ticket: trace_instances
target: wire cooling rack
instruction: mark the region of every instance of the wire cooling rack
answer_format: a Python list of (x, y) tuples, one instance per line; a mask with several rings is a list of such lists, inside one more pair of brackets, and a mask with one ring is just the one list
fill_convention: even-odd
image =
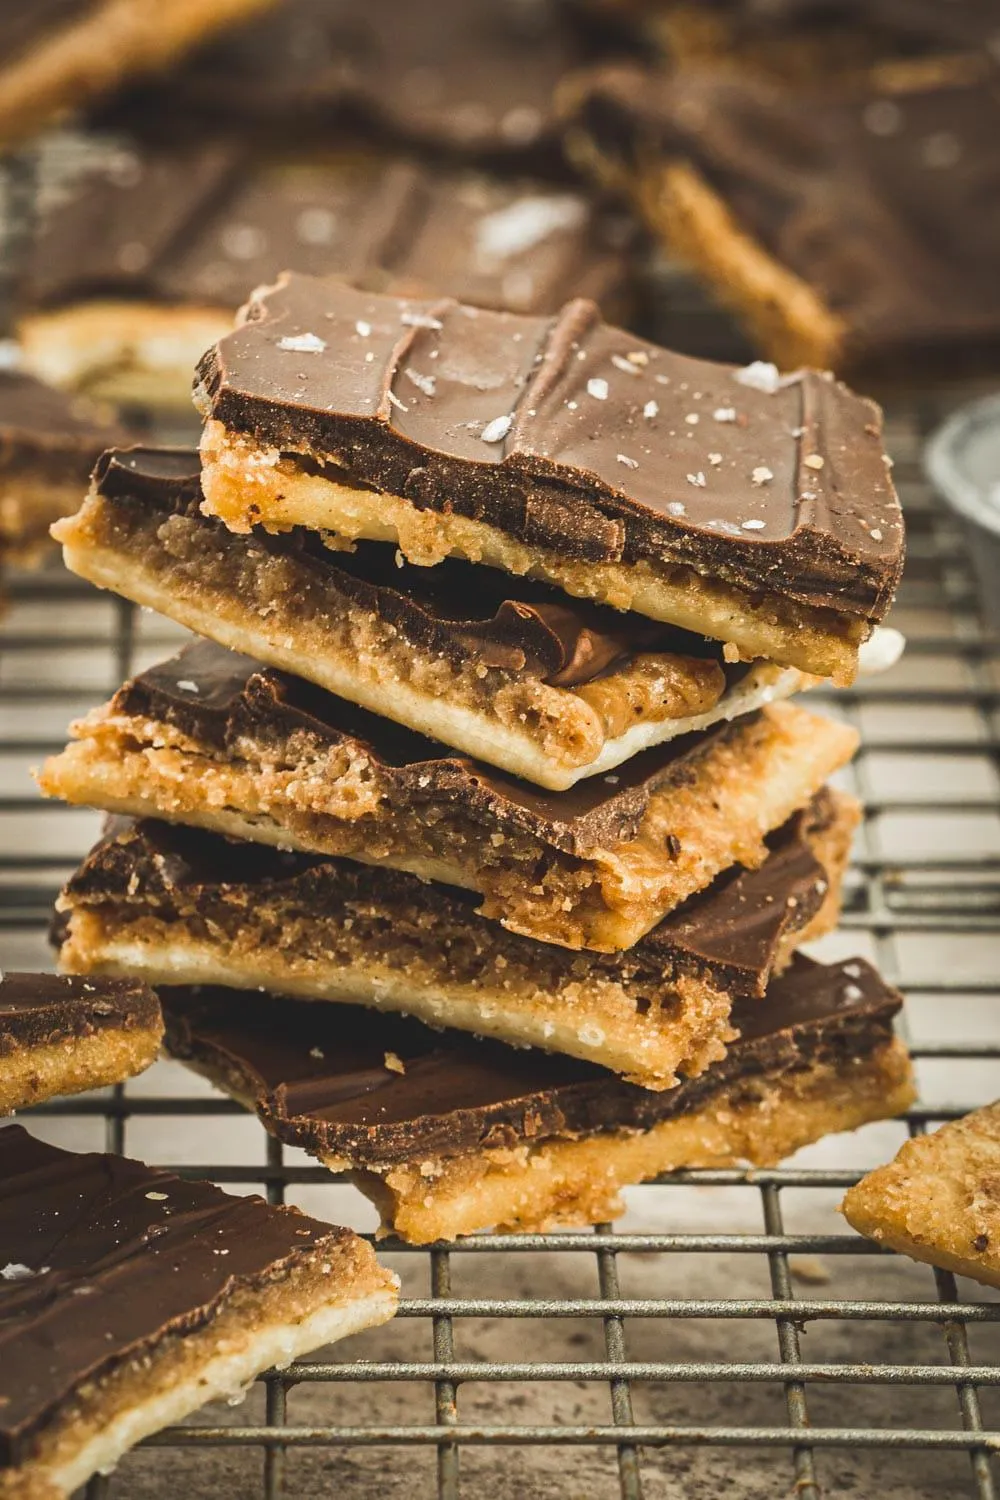
[[(843, 1190), (904, 1139), (1000, 1094), (1000, 645), (981, 622), (965, 538), (922, 480), (919, 449), (947, 403), (928, 395), (890, 404), (888, 438), (909, 522), (909, 565), (895, 620), (910, 636), (907, 658), (888, 676), (812, 698), (860, 727), (865, 743), (846, 781), (864, 800), (867, 818), (849, 881), (842, 932), (818, 947), (822, 957), (864, 952), (907, 992), (906, 1028), (918, 1063), (923, 1099), (905, 1123), (880, 1125), (812, 1147), (781, 1170), (685, 1172), (631, 1191), (627, 1218), (589, 1233), (478, 1237), (421, 1251), (383, 1240), (379, 1251), (404, 1277), (397, 1322), (259, 1381), (242, 1409), (213, 1408), (141, 1446), (112, 1477), (93, 1480), (88, 1497), (232, 1496), (401, 1495), (557, 1497), (838, 1496), (892, 1500), (996, 1495), (995, 1457), (1000, 1448), (1000, 1302), (974, 1285), (882, 1253), (850, 1232), (833, 1210)], [(88, 589), (55, 567), (11, 580), (0, 662), (0, 949), (8, 966), (46, 966), (45, 928), (58, 885), (98, 831), (92, 814), (38, 803), (26, 769), (62, 744), (64, 724), (179, 639), (169, 624)], [(67, 1145), (125, 1151), (370, 1229), (367, 1205), (304, 1155), (267, 1139), (254, 1119), (173, 1064), (163, 1063), (122, 1089), (52, 1104), (25, 1117), (30, 1130)]]

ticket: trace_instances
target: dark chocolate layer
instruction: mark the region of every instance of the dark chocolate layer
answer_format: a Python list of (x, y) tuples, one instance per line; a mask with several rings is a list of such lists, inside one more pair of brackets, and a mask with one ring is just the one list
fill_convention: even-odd
[(18, 1125), (0, 1128), (0, 1467), (30, 1459), (31, 1442), (79, 1387), (143, 1357), (168, 1338), (181, 1338), (207, 1325), (238, 1292), (264, 1291), (312, 1252), (335, 1246), (349, 1234), (305, 1216), (294, 1209), (268, 1206), (260, 1197), (231, 1197), (208, 1182), (191, 1182), (136, 1161), (110, 1155), (70, 1153), (34, 1139)]
[(802, 371), (767, 391), (746, 383), (737, 369), (676, 355), (603, 323), (593, 303), (572, 301), (552, 320), (481, 311), (445, 299), (425, 302), (372, 294), (292, 274), (250, 303), (249, 320), (203, 357), (196, 396), (205, 414), (269, 446), (327, 465), (338, 480), (403, 496), (418, 507), (467, 515), (565, 558), (594, 563), (683, 562), (742, 587), (877, 621), (891, 602), (903, 560), (901, 514), (886, 467), (878, 409), (825, 376)]
[(202, 50), (171, 75), (160, 90), (145, 89), (126, 102), (124, 111), (151, 129), (166, 129), (180, 121), (220, 119), (258, 130), (301, 130), (336, 127), (339, 135), (374, 132), (403, 142), (481, 158), (556, 156), (557, 135), (553, 96), (560, 80), (583, 59), (582, 37), (567, 21), (567, 9), (550, 0), (368, 0), (285, 0), (272, 12)]
[(1000, 19), (995, 0), (700, 0), (706, 9), (719, 12), (734, 26), (738, 37), (778, 38), (801, 29), (838, 30), (846, 26), (860, 27), (903, 52), (937, 51), (970, 48), (995, 47), (1000, 38)]
[(474, 304), (532, 313), (552, 313), (572, 293), (617, 302), (624, 295), (634, 234), (624, 216), (598, 207), (578, 190), (354, 152), (274, 160), (229, 137), (188, 144), (144, 144), (136, 138), (84, 138), (93, 162), (54, 194), (36, 241), (24, 296), (33, 307), (46, 308), (96, 296), (237, 308), (252, 290), (290, 265), (310, 274), (344, 276), (375, 288), (388, 286), (425, 295), (444, 288)]
[(672, 975), (685, 972), (707, 975), (721, 988), (744, 995), (762, 994), (782, 939), (805, 926), (820, 908), (828, 888), (827, 874), (814, 855), (808, 839), (828, 826), (833, 815), (830, 800), (822, 794), (767, 840), (772, 854), (756, 872), (733, 867), (662, 920), (657, 927), (624, 953), (582, 955), (510, 933), (474, 912), (475, 896), (381, 866), (366, 866), (335, 858), (280, 851), (270, 846), (235, 842), (202, 830), (144, 820), (113, 819), (108, 836), (93, 849), (65, 888), (72, 907), (106, 907), (126, 922), (149, 914), (167, 921), (185, 921), (196, 911), (198, 922), (253, 912), (264, 902), (318, 923), (346, 921), (357, 912), (371, 914), (390, 931), (394, 918), (409, 925), (425, 915), (470, 935), (480, 952), (503, 954), (530, 970), (534, 964), (558, 962), (574, 980), (585, 965), (596, 976), (626, 980), (641, 972), (647, 985), (662, 991)]
[(136, 981), (10, 972), (0, 977), (0, 1059), (26, 1049), (91, 1037), (103, 1031), (152, 1028), (159, 1024), (160, 1012), (156, 995), (145, 985)]
[(649, 162), (672, 157), (689, 160), (725, 200), (739, 222), (779, 261), (821, 292), (827, 305), (848, 322), (849, 357), (887, 360), (948, 345), (993, 344), (1000, 336), (1000, 192), (1000, 83), (988, 79), (894, 92), (849, 91), (797, 93), (727, 71), (684, 70), (668, 77), (629, 68), (596, 71), (576, 104), (576, 120), (603, 153), (645, 171)]
[(822, 967), (799, 955), (785, 975), (771, 984), (766, 1003), (740, 1007), (734, 1015), (742, 1033), (723, 1059), (699, 1077), (660, 1094), (629, 1085), (596, 1066), (565, 1057), (430, 1030), (417, 1022), (357, 1008), (297, 1003), (265, 995), (216, 989), (162, 991), (171, 1053), (207, 1071), (222, 1086), (255, 1104), (265, 1126), (283, 1141), (369, 1167), (538, 1142), (552, 1136), (649, 1129), (662, 1121), (707, 1106), (717, 1094), (822, 1063), (843, 1064), (865, 1057), (888, 1040), (901, 999), (864, 961)]
[(99, 414), (85, 402), (68, 396), (31, 376), (16, 372), (0, 371), (0, 478), (9, 473), (25, 473), (42, 477), (51, 482), (79, 480), (83, 492), (90, 472), (99, 454), (110, 445), (123, 440), (123, 433), (101, 419)]

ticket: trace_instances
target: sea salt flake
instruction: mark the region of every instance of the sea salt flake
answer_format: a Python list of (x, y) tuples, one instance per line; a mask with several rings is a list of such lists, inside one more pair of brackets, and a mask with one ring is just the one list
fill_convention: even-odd
[(407, 368), (404, 373), (411, 382), (424, 394), (429, 397), (434, 397), (436, 386), (436, 377), (418, 372)]
[(756, 487), (770, 483), (774, 477), (773, 472), (765, 466), (757, 466), (752, 472), (751, 478), (752, 482)]
[(723, 454), (716, 452), (712, 452), (708, 454), (708, 461), (714, 466), (720, 465), (723, 461)]
[(606, 400), (609, 393), (609, 388), (608, 383), (605, 379), (598, 377), (592, 377), (587, 382), (587, 391), (590, 396), (598, 400)]
[(634, 377), (638, 376), (640, 372), (636, 364), (627, 358), (617, 354), (612, 354), (610, 357), (613, 365), (627, 374)]
[(618, 462), (631, 469), (638, 469), (638, 461), (622, 453), (618, 453), (616, 456)]
[(741, 523), (742, 529), (754, 531), (764, 529), (766, 522), (761, 519), (749, 519)]
[(510, 413), (498, 417), (487, 423), (480, 434), (481, 440), (489, 444), (501, 442), (510, 431), (513, 421), (513, 417)]
[(863, 998), (863, 990), (857, 985), (852, 984), (845, 987), (843, 993), (844, 1000), (850, 1002), (857, 1002)]
[(155, 1191), (150, 1191), (145, 1194), (145, 1196), (148, 1200), (155, 1201), (167, 1201), (168, 1197), (166, 1193)]
[(706, 487), (707, 483), (706, 477), (704, 473), (700, 471), (695, 474), (687, 474), (687, 482), (696, 487)]
[(0, 1268), (0, 1278), (9, 1281), (17, 1281), (26, 1279), (43, 1274), (50, 1268), (44, 1266), (37, 1271), (22, 1263), (11, 1262)]
[(647, 420), (651, 420), (659, 414), (659, 408), (658, 403), (654, 400), (650, 400), (643, 406), (643, 415)]
[(817, 471), (822, 470), (825, 466), (825, 460), (821, 455), (812, 454), (805, 457), (803, 460), (804, 465), (809, 468)]
[(697, 425), (701, 419), (698, 413), (690, 413), (685, 416), (685, 422), (690, 425)]
[(676, 501), (672, 501), (667, 504), (667, 509), (668, 513), (675, 517), (680, 517), (686, 515), (686, 508), (683, 503)]
[(721, 407), (713, 410), (713, 418), (716, 422), (723, 423), (730, 423), (735, 422), (737, 414), (735, 408), (729, 407)]
[(199, 690), (197, 683), (192, 680), (186, 679), (182, 679), (177, 682), (178, 688), (186, 692), (198, 694)]
[(356, 332), (361, 338), (366, 338), (371, 335), (372, 326), (369, 322), (362, 320), (357, 320), (355, 326)]
[(781, 378), (778, 369), (772, 362), (754, 361), (747, 366), (734, 372), (733, 378), (741, 385), (772, 395), (780, 388)]
[(440, 320), (428, 314), (413, 312), (405, 312), (400, 315), (400, 322), (405, 326), (433, 330), (440, 330), (444, 327)]
[(323, 1050), (317, 1046), (315, 1046), (309, 1049), (309, 1056), (314, 1059), (319, 1060), (323, 1060), (325, 1057)]
[(883, 538), (883, 534), (880, 528), (872, 528), (869, 533), (872, 539), (879, 543)]
[(305, 334), (285, 336), (279, 340), (278, 347), (285, 351), (315, 353), (323, 353), (327, 347), (326, 342), (314, 333), (309, 332)]

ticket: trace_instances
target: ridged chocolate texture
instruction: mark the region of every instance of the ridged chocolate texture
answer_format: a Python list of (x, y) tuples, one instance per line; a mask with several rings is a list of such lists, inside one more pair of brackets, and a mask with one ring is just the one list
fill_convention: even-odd
[(83, 138), (96, 159), (84, 172), (64, 185), (41, 221), (23, 295), (34, 308), (58, 306), (83, 298), (109, 296), (236, 309), (253, 288), (291, 265), (311, 274), (343, 276), (370, 285), (425, 294), (443, 289), (479, 305), (533, 313), (554, 312), (569, 293), (617, 303), (624, 298), (635, 234), (623, 215), (601, 208), (572, 186), (516, 181), (354, 151), (318, 157), (305, 152), (276, 160), (235, 139), (212, 137), (206, 142), (149, 144), (139, 138)]
[(105, 1030), (155, 1026), (159, 1019), (159, 1004), (155, 994), (145, 985), (136, 981), (9, 972), (0, 977), (0, 1059), (22, 1049), (89, 1037)]
[(938, 346), (993, 344), (1000, 338), (1000, 192), (1000, 86), (995, 77), (894, 92), (862, 89), (801, 93), (729, 71), (686, 70), (667, 76), (632, 68), (597, 70), (579, 90), (573, 122), (591, 136), (599, 151), (644, 171), (650, 162), (681, 159), (693, 164), (731, 209), (740, 227), (748, 231), (780, 262), (822, 293), (827, 305), (846, 319), (849, 358), (891, 361), (908, 352), (925, 357)]
[(660, 924), (624, 954), (581, 956), (508, 932), (475, 913), (475, 896), (448, 887), (429, 884), (408, 873), (329, 857), (283, 852), (266, 845), (239, 844), (202, 830), (144, 820), (111, 819), (109, 832), (71, 879), (66, 889), (74, 906), (110, 904), (122, 914), (150, 912), (165, 918), (194, 909), (208, 922), (221, 906), (252, 912), (263, 899), (322, 921), (347, 916), (359, 905), (407, 921), (421, 912), (477, 936), (486, 952), (495, 949), (529, 968), (534, 960), (560, 958), (573, 976), (585, 961), (596, 976), (620, 977), (640, 969), (662, 987), (677, 971), (705, 974), (734, 994), (761, 995), (782, 938), (806, 925), (822, 904), (828, 887), (826, 872), (814, 856), (807, 837), (827, 828), (833, 815), (830, 800), (822, 794), (767, 840), (771, 855), (755, 872), (733, 867), (662, 920)]
[(15, 372), (0, 371), (0, 477), (23, 471), (41, 475), (53, 481), (78, 479), (83, 490), (92, 467), (103, 449), (123, 439), (123, 433), (106, 423), (85, 402), (66, 395), (31, 376)]
[(70, 1153), (34, 1139), (20, 1126), (0, 1128), (0, 1244), (6, 1273), (0, 1277), (0, 1466), (20, 1463), (33, 1437), (81, 1383), (100, 1379), (127, 1362), (138, 1361), (166, 1337), (182, 1337), (206, 1325), (238, 1292), (270, 1284), (315, 1250), (334, 1246), (349, 1234), (289, 1209), (272, 1207), (258, 1197), (231, 1197), (207, 1182), (190, 1182), (137, 1161), (111, 1155)]
[(285, 1141), (365, 1167), (539, 1141), (551, 1136), (642, 1129), (710, 1103), (714, 1095), (763, 1076), (773, 1078), (820, 1061), (845, 1062), (865, 1056), (888, 1039), (901, 999), (863, 960), (823, 967), (799, 955), (785, 975), (771, 984), (766, 1003), (747, 1004), (733, 1013), (742, 1033), (721, 1063), (665, 1092), (656, 1093), (625, 1083), (596, 1066), (562, 1056), (429, 1030), (418, 1022), (351, 1007), (305, 1004), (223, 989), (163, 990), (169, 1049), (254, 1104), (268, 1129)]
[[(745, 384), (736, 368), (676, 355), (603, 323), (593, 303), (574, 300), (552, 319), (473, 310), (450, 299), (431, 301), (380, 296), (292, 274), (251, 302), (247, 321), (203, 357), (196, 398), (205, 413), (269, 446), (335, 467), (334, 478), (407, 498), (419, 508), (460, 513), (566, 558), (588, 563), (681, 562), (740, 586), (877, 622), (891, 603), (902, 563), (902, 523), (882, 447), (879, 409), (825, 376), (802, 371), (767, 391)], [(309, 334), (312, 352), (296, 347)]]
[(273, 11), (206, 48), (172, 72), (162, 88), (137, 91), (127, 102), (127, 114), (152, 128), (168, 129), (181, 121), (215, 118), (264, 132), (334, 126), (340, 135), (359, 132), (478, 158), (558, 158), (554, 94), (561, 79), (584, 58), (581, 32), (568, 24), (566, 9), (551, 0), (419, 0), (365, 0), (285, 0)]

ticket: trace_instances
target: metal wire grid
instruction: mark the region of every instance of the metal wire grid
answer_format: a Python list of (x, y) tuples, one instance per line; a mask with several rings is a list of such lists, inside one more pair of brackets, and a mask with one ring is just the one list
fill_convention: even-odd
[[(424, 1252), (384, 1241), (381, 1248), (427, 1261), (430, 1296), (405, 1296), (399, 1316), (429, 1322), (431, 1335), (426, 1359), (365, 1361), (305, 1361), (266, 1377), (265, 1419), (244, 1425), (193, 1425), (162, 1432), (148, 1447), (246, 1446), (262, 1452), (259, 1493), (271, 1500), (296, 1492), (285, 1484), (286, 1458), (297, 1449), (414, 1445), (437, 1449), (437, 1494), (456, 1500), (462, 1488), (462, 1454), (478, 1447), (590, 1446), (615, 1453), (618, 1468), (605, 1493), (641, 1500), (678, 1450), (707, 1447), (785, 1452), (788, 1483), (803, 1500), (820, 1500), (823, 1456), (831, 1450), (893, 1452), (933, 1450), (954, 1455), (954, 1493), (996, 1500), (994, 1463), (1000, 1437), (983, 1419), (983, 1395), (1000, 1385), (1000, 1363), (974, 1362), (969, 1331), (1000, 1324), (1000, 1306), (943, 1272), (933, 1272), (933, 1297), (897, 1301), (797, 1294), (792, 1256), (878, 1256), (876, 1248), (848, 1233), (806, 1232), (786, 1227), (782, 1196), (794, 1190), (844, 1189), (860, 1174), (837, 1168), (794, 1167), (778, 1170), (685, 1172), (635, 1191), (637, 1204), (692, 1186), (722, 1189), (752, 1183), (759, 1198), (762, 1232), (623, 1232), (602, 1224), (590, 1235), (476, 1236)], [(879, 820), (929, 806), (876, 783), (871, 756), (943, 756), (959, 792), (947, 805), (962, 817), (997, 820), (1000, 793), (960, 791), (971, 758), (997, 766), (1000, 649), (978, 615), (968, 553), (953, 521), (934, 503), (920, 477), (917, 452), (938, 404), (929, 400), (897, 411), (889, 428), (909, 523), (910, 561), (903, 596), (905, 618), (919, 622), (908, 660), (927, 666), (926, 682), (911, 686), (869, 681), (836, 696), (837, 710), (865, 729), (872, 711), (906, 709), (904, 728), (864, 746), (853, 771), (872, 831), (852, 871), (843, 925), (867, 944), (886, 975), (902, 977), (898, 946), (909, 932), (942, 939), (997, 933), (1000, 914), (1000, 854), (949, 846), (946, 859), (885, 857), (876, 838)], [(72, 677), (81, 652), (109, 650), (105, 630), (60, 632), (59, 610), (95, 596), (56, 569), (11, 583), (13, 607), (0, 666), (0, 764), (22, 767), (61, 745), (52, 715), (101, 695)], [(42, 827), (38, 802), (7, 777), (0, 801), (0, 938), (15, 951), (37, 941), (69, 858), (38, 847), (31, 830)], [(539, 1252), (556, 1257), (585, 1250), (595, 1256), (598, 1297), (466, 1297), (453, 1291), (453, 1256), (512, 1257)], [(621, 1291), (620, 1256), (671, 1257), (681, 1254), (765, 1257), (770, 1294), (750, 1297), (628, 1296)], [(595, 1424), (463, 1421), (462, 1386), (486, 1381), (494, 1392), (517, 1382), (602, 1382), (608, 1389), (608, 1420)], [(786, 1420), (775, 1425), (661, 1424), (635, 1418), (635, 1394), (650, 1385), (679, 1388), (692, 1382), (709, 1388), (765, 1383), (783, 1389)], [(425, 1383), (434, 1389), (434, 1421), (419, 1424), (337, 1424), (337, 1395), (330, 1391), (330, 1420), (307, 1426), (288, 1420), (288, 1394), (298, 1387), (382, 1382)], [(778, 1359), (696, 1361), (629, 1358), (629, 1326), (646, 1319), (660, 1320), (666, 1342), (673, 1319), (773, 1325)], [(525, 1320), (526, 1340), (550, 1319), (599, 1319), (604, 1343), (602, 1358), (472, 1361), (459, 1357), (457, 1335), (473, 1319)], [(814, 1425), (809, 1416), (816, 1390), (832, 1386), (951, 1388), (954, 1414), (943, 1426)], [(52, 1103), (34, 1115), (79, 1120), (104, 1118), (107, 1149), (128, 1150), (130, 1123), (154, 1116), (165, 1132), (182, 1120), (203, 1119), (208, 1141), (214, 1120), (242, 1112), (224, 1098), (135, 1097), (121, 1087), (112, 1094)], [(939, 1327), (941, 1362), (804, 1359), (801, 1334), (811, 1324), (855, 1325), (871, 1322)], [(287, 1190), (331, 1180), (324, 1168), (288, 1163), (281, 1144), (268, 1140), (265, 1166), (203, 1164), (178, 1170), (240, 1187), (263, 1185), (271, 1202), (282, 1202)], [(127, 604), (101, 598), (114, 615), (110, 689), (153, 651), (142, 619)], [(1000, 1042), (950, 1040), (913, 1046), (920, 1062), (997, 1063)], [(909, 998), (996, 997), (998, 984), (938, 976), (907, 985)], [(912, 1134), (984, 1101), (985, 1095), (938, 1107), (917, 1106), (907, 1121)], [(89, 1500), (105, 1496), (110, 1481), (97, 1477), (88, 1488)], [(945, 662), (944, 680), (936, 686), (930, 666)], [(959, 709), (961, 726), (936, 727)], [(988, 1092), (1000, 1093), (1000, 1070)]]

